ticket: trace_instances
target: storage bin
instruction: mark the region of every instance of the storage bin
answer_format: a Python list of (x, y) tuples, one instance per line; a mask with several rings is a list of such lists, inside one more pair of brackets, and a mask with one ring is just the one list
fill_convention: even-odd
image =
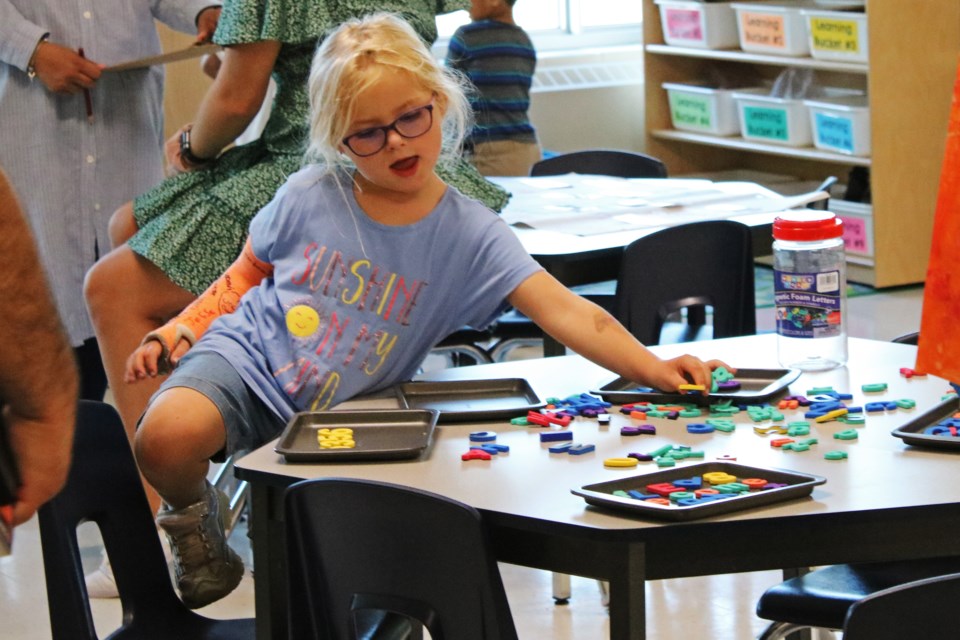
[(770, 96), (767, 89), (747, 89), (733, 92), (733, 97), (737, 104), (741, 133), (744, 139), (789, 146), (808, 146), (812, 144), (810, 121), (806, 105), (802, 99), (787, 99)]
[(871, 151), (870, 111), (866, 95), (852, 97), (828, 98), (805, 101), (810, 117), (814, 145), (820, 149), (856, 156), (869, 156)]
[(872, 205), (836, 199), (830, 199), (829, 204), (829, 209), (843, 220), (843, 235), (845, 250), (848, 254), (870, 257), (874, 257), (874, 246), (872, 212)]
[(801, 11), (807, 28), (810, 53), (813, 58), (831, 60), (868, 63), (868, 37), (867, 16), (864, 12), (805, 9)]
[(741, 131), (736, 104), (733, 98), (733, 89), (712, 88), (702, 83), (662, 83), (663, 88), (667, 90), (671, 116), (674, 128), (683, 130), (722, 136), (737, 135)]
[(723, 2), (715, 3), (707, 3), (685, 0), (653, 0), (658, 5), (665, 42), (669, 45), (711, 49), (735, 48), (738, 43), (738, 38), (734, 12), (730, 3)]
[(811, 3), (791, 2), (785, 0), (781, 2), (733, 3), (736, 16), (739, 44), (743, 51), (788, 56), (806, 56), (810, 53), (808, 36), (804, 18), (801, 14), (801, 8), (807, 6), (815, 6)]

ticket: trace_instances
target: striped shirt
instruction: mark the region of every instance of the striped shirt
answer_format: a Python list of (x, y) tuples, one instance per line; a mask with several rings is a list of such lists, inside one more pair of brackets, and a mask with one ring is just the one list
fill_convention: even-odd
[(472, 22), (459, 28), (450, 41), (446, 61), (448, 66), (465, 74), (477, 89), (470, 101), (475, 113), (476, 122), (467, 142), (468, 146), (481, 142), (508, 140), (523, 142), (536, 142), (536, 134), (528, 116), (530, 101), (529, 95), (536, 64), (536, 52), (527, 34), (518, 26), (491, 20), (481, 20)]

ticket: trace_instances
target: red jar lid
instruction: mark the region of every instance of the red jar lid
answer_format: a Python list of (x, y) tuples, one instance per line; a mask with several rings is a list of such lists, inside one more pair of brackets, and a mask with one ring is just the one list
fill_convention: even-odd
[(773, 224), (773, 237), (778, 240), (797, 241), (815, 241), (841, 237), (843, 233), (843, 221), (830, 211), (808, 210), (791, 210), (783, 212), (776, 217)]

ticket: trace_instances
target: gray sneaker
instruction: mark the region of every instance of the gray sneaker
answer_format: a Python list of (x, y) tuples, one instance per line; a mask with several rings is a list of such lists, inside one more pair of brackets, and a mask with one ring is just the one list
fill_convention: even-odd
[(206, 491), (200, 502), (173, 511), (164, 504), (157, 518), (157, 523), (166, 533), (173, 551), (177, 585), (184, 603), (191, 609), (199, 608), (224, 597), (236, 588), (244, 572), (244, 567), (240, 558), (226, 543), (224, 522), (229, 512), (229, 500), (225, 494), (208, 483)]

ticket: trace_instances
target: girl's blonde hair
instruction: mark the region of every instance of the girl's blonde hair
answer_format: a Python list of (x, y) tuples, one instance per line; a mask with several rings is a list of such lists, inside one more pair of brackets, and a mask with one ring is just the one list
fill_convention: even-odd
[(378, 80), (385, 73), (405, 73), (422, 88), (436, 95), (436, 104), (445, 110), (443, 121), (444, 154), (458, 154), (464, 137), (472, 125), (472, 113), (466, 94), (468, 85), (464, 77), (445, 67), (434, 58), (429, 49), (409, 24), (394, 13), (379, 12), (359, 19), (349, 19), (324, 39), (314, 56), (308, 86), (310, 102), (310, 138), (307, 154), (310, 159), (325, 164), (329, 170), (350, 164), (349, 159), (339, 152), (339, 145), (347, 133), (355, 112), (358, 95)]

